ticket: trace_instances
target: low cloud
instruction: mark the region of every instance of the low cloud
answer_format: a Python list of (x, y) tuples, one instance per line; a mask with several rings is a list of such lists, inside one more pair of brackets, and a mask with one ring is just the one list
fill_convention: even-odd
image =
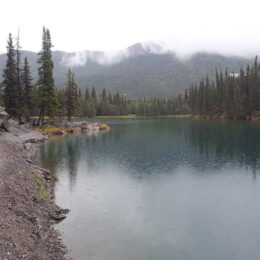
[(88, 62), (94, 62), (101, 65), (109, 65), (118, 63), (125, 59), (133, 56), (144, 55), (149, 53), (158, 54), (169, 52), (165, 45), (152, 42), (145, 42), (143, 43), (138, 43), (129, 47), (124, 50), (118, 51), (81, 51), (70, 53), (64, 54), (60, 63), (63, 65), (68, 67), (83, 66)]
[[(61, 64), (65, 66), (73, 67), (78, 66), (84, 66), (88, 62), (94, 62), (100, 65), (108, 65), (120, 63), (121, 61), (129, 58), (135, 56), (149, 54), (147, 53), (158, 54), (171, 53), (175, 54), (178, 58), (182, 60), (186, 60), (190, 58), (194, 53), (201, 52), (216, 53), (227, 56), (236, 56), (248, 58), (251, 58), (260, 53), (260, 51), (256, 51), (257, 47), (257, 43), (251, 43), (252, 47), (248, 42), (238, 46), (236, 46), (235, 42), (229, 41), (223, 42), (214, 42), (209, 39), (202, 44), (201, 41), (195, 39), (192, 41), (184, 41), (176, 39), (171, 39), (166, 41), (156, 42), (149, 41), (141, 43), (138, 43), (120, 51), (80, 51), (66, 54), (62, 57)], [(259, 44), (260, 47), (260, 41)]]

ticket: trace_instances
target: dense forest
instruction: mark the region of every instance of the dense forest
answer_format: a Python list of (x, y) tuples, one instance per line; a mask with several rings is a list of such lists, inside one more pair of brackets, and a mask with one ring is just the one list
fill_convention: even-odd
[(12, 36), (10, 33), (7, 43), (7, 56), (6, 63), (3, 73), (3, 81), (0, 87), (0, 105), (5, 106), (7, 112), (13, 117), (19, 119), (20, 123), (28, 121), (34, 116), (38, 117), (38, 124), (42, 124), (45, 120), (45, 116), (54, 117), (63, 117), (67, 116), (70, 121), (73, 116), (84, 117), (104, 116), (108, 115), (113, 116), (134, 114), (140, 116), (158, 116), (188, 114), (213, 117), (221, 117), (237, 119), (246, 119), (257, 114), (260, 109), (260, 66), (256, 58), (252, 66), (248, 65), (245, 71), (241, 68), (240, 73), (229, 73), (227, 68), (224, 73), (216, 71), (216, 77), (215, 81), (211, 81), (208, 76), (201, 80), (199, 85), (194, 84), (183, 93), (175, 97), (165, 98), (154, 97), (150, 98), (129, 99), (125, 94), (108, 92), (104, 87), (101, 92), (97, 94), (96, 87), (87, 88), (83, 91), (78, 86), (77, 81), (77, 77), (70, 67), (67, 71), (66, 83), (63, 88), (56, 89), (53, 72), (54, 66), (51, 47), (52, 49), (51, 37), (49, 29), (43, 28), (42, 39), (42, 46), (41, 50), (38, 54), (38, 78), (36, 84), (34, 84), (27, 56), (21, 62), (21, 49), (19, 43), (19, 36), (14, 44)]
[(231, 119), (248, 119), (254, 116), (260, 116), (260, 65), (256, 56), (253, 66), (247, 66), (246, 70), (241, 68), (239, 73), (230, 73), (229, 75), (227, 69), (224, 74), (224, 76), (222, 71), (218, 72), (216, 69), (216, 77), (215, 82), (210, 82), (208, 77), (201, 80), (199, 86), (194, 85), (185, 91), (185, 99), (189, 107), (192, 114), (198, 114), (202, 116), (206, 116), (223, 117)]

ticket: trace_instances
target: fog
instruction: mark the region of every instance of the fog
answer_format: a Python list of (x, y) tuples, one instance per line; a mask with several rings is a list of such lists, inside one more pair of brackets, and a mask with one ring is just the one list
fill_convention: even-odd
[(166, 45), (152, 42), (144, 42), (142, 43), (138, 43), (127, 48), (123, 50), (113, 51), (80, 51), (69, 53), (64, 54), (61, 61), (61, 64), (70, 67), (78, 66), (82, 66), (89, 62), (93, 62), (97, 63), (101, 65), (109, 65), (118, 63), (125, 59), (130, 58), (128, 57), (139, 55), (143, 55), (148, 53), (157, 54), (162, 54), (168, 52), (172, 52)]
[(226, 55), (251, 56), (260, 53), (260, 36), (259, 1), (249, 0), (245, 3), (241, 0), (220, 1), (199, 0), (195, 1), (189, 0), (178, 1), (172, 0), (157, 0), (127, 1), (113, 0), (109, 1), (101, 0), (97, 1), (71, 0), (60, 1), (42, 0), (35, 1), (31, 0), (1, 1), (1, 11), (0, 22), (2, 26), (0, 33), (0, 52), (5, 52), (7, 36), (9, 32), (16, 34), (19, 26), (21, 39), (21, 45), (24, 50), (39, 51), (41, 47), (41, 32), (43, 24), (50, 29), (54, 46), (52, 50), (60, 50), (68, 52), (77, 52), (72, 59), (68, 59), (68, 64), (82, 64), (89, 58), (87, 52), (82, 50), (99, 51), (106, 51), (101, 55), (97, 53), (99, 63), (115, 62), (130, 55), (125, 49), (138, 42), (146, 43), (151, 42), (161, 45), (161, 50), (153, 50), (154, 52), (173, 51), (180, 57), (187, 57), (193, 53), (199, 51), (215, 52)]

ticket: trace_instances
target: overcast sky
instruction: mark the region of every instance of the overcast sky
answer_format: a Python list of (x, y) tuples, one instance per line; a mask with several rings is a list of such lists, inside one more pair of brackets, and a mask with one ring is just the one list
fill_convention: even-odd
[(152, 41), (161, 43), (182, 54), (188, 53), (199, 50), (214, 51), (224, 53), (245, 55), (249, 54), (260, 53), (260, 1), (249, 0), (245, 1), (237, 0), (152, 0), (72, 0), (1, 0), (0, 7), (0, 52), (5, 52), (6, 41), (9, 31), (16, 35), (18, 27), (20, 27), (21, 44), (23, 49), (37, 51), (41, 48), (41, 33), (43, 24), (50, 29), (55, 50), (73, 51), (88, 50), (118, 50), (123, 49), (137, 42)]

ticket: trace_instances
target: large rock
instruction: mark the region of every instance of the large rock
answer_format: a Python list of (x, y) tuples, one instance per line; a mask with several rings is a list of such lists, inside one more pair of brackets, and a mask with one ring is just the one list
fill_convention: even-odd
[(1, 126), (5, 131), (9, 132), (13, 132), (14, 128), (14, 124), (9, 120), (4, 120), (1, 125)]
[(10, 118), (9, 114), (5, 111), (3, 107), (0, 107), (0, 128), (1, 128), (6, 131), (8, 132), (12, 132), (14, 128), (13, 120), (12, 122), (10, 119)]
[(0, 111), (0, 119), (5, 120), (11, 119), (10, 118), (10, 117), (8, 113), (4, 111)]

